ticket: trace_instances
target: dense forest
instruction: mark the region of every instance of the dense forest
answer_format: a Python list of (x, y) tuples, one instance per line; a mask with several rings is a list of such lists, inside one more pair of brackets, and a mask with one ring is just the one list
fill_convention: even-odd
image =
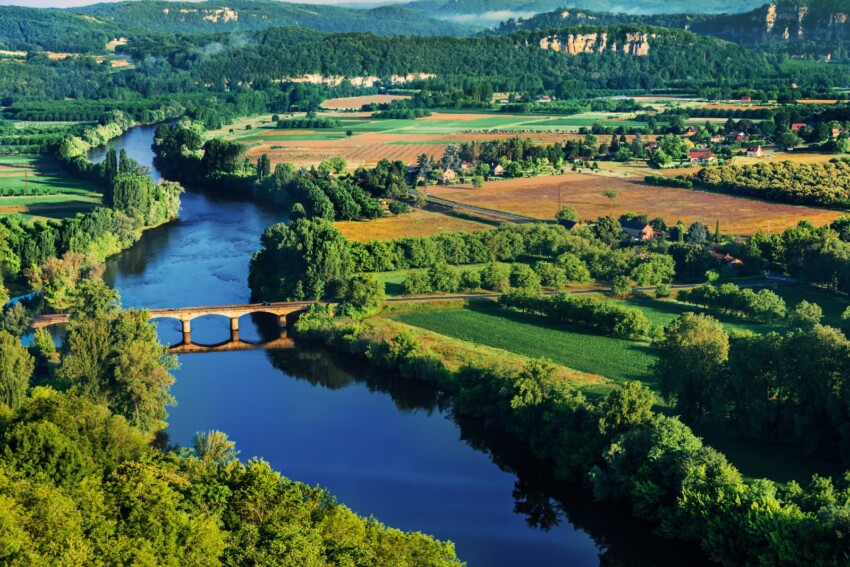
[(101, 53), (105, 51), (107, 42), (122, 35), (122, 27), (65, 10), (37, 9), (14, 6), (0, 6), (0, 50), (29, 51), (43, 50), (59, 52), (86, 53)]
[(366, 34), (324, 34), (289, 28), (279, 28), (258, 32), (247, 45), (228, 43), (209, 56), (203, 48), (214, 42), (193, 37), (194, 47), (152, 41), (135, 43), (124, 48), (136, 58), (164, 57), (171, 65), (190, 72), (198, 83), (219, 84), (226, 77), (229, 84), (276, 80), (313, 73), (329, 76), (404, 76), (412, 74), (435, 74), (444, 80), (449, 78), (488, 77), (497, 91), (530, 91), (554, 88), (564, 81), (574, 81), (580, 87), (600, 89), (651, 89), (687, 86), (694, 89), (704, 83), (716, 84), (718, 76), (731, 85), (775, 78), (779, 75), (777, 61), (731, 44), (681, 31), (628, 26), (624, 27), (580, 27), (564, 29), (560, 33), (591, 33), (605, 31), (613, 38), (632, 32), (650, 33), (648, 56), (639, 57), (610, 52), (573, 56), (541, 49), (538, 45), (544, 34), (523, 32), (511, 35), (468, 38), (379, 37)]

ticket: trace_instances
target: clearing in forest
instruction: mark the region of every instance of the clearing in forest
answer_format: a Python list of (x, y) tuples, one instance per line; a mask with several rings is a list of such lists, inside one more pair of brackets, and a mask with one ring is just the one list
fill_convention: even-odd
[(30, 217), (58, 219), (89, 211), (101, 204), (101, 194), (93, 189), (91, 183), (68, 176), (54, 159), (44, 156), (0, 156), (0, 215), (19, 213)]

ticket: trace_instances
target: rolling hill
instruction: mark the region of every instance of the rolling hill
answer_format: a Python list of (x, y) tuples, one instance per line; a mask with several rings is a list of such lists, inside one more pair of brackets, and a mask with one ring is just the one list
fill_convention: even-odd
[(104, 3), (73, 9), (75, 13), (88, 15), (100, 20), (143, 29), (149, 32), (184, 33), (208, 33), (261, 30), (273, 27), (294, 26), (329, 32), (370, 32), (382, 35), (461, 35), (470, 31), (467, 26), (436, 20), (412, 9), (400, 5), (386, 6), (363, 10), (324, 5), (287, 3), (271, 0), (210, 0), (202, 2), (153, 1)]

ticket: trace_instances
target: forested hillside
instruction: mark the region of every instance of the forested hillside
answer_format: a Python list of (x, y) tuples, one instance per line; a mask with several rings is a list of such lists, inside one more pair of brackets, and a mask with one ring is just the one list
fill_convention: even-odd
[(204, 2), (181, 2), (159, 1), (105, 3), (79, 8), (77, 12), (151, 32), (188, 33), (204, 33), (260, 30), (280, 26), (297, 26), (331, 32), (370, 32), (382, 35), (406, 34), (427, 35), (458, 35), (468, 32), (467, 27), (434, 20), (415, 11), (401, 6), (391, 6), (362, 10), (323, 5), (298, 4), (268, 0), (213, 0)]
[(63, 52), (78, 52), (82, 53), (103, 52), (108, 41), (122, 34), (119, 27), (111, 23), (66, 11), (28, 8), (15, 6), (0, 6), (0, 49), (17, 51), (40, 50)]
[[(750, 84), (756, 77), (768, 80), (779, 72), (767, 56), (724, 42), (683, 31), (644, 27), (586, 27), (560, 29), (560, 35), (606, 33), (610, 46), (632, 33), (646, 38), (646, 56), (636, 56), (613, 50), (576, 56), (540, 47), (545, 34), (524, 32), (505, 36), (454, 38), (449, 37), (431, 38), (414, 37), (384, 38), (366, 34), (345, 34), (327, 35), (290, 28), (279, 28), (257, 33), (247, 45), (224, 38), (195, 38), (196, 45), (190, 48), (182, 44), (159, 41), (136, 42), (126, 48), (137, 58), (163, 57), (176, 67), (189, 71), (203, 84), (220, 83), (224, 77), (232, 84), (266, 80), (272, 81), (312, 74), (349, 77), (370, 76), (383, 77), (421, 73), (434, 74), (444, 80), (468, 81), (476, 77), (490, 81), (496, 89), (525, 91), (553, 87), (565, 81), (573, 81), (576, 86), (601, 89), (652, 89), (678, 87), (695, 88), (704, 83), (716, 84), (718, 76), (730, 84)], [(216, 53), (208, 54), (204, 47), (222, 41)]]

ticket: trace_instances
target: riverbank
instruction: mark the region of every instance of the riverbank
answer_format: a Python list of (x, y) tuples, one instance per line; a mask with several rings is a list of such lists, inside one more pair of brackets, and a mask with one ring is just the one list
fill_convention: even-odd
[[(426, 347), (425, 334), (378, 323), (333, 318), (316, 308), (301, 319), (295, 328), (300, 336), (321, 340), (330, 346), (368, 360), (371, 364), (390, 369), (406, 379), (428, 382), (445, 393), (456, 414), (482, 418), (487, 425), (502, 428), (528, 446), (537, 457), (551, 463), (552, 473), (561, 481), (580, 481), (597, 499), (626, 502), (636, 517), (653, 524), (661, 535), (699, 545), (710, 560), (750, 564), (789, 564), (819, 555), (828, 565), (846, 554), (839, 537), (836, 541), (827, 528), (817, 526), (813, 513), (799, 507), (799, 498), (785, 495), (785, 487), (767, 480), (747, 481), (720, 453), (705, 445), (679, 420), (652, 412), (654, 395), (634, 381), (600, 396), (586, 396), (551, 363), (527, 360), (522, 368), (505, 367), (497, 358), (487, 359), (486, 355), (475, 363), (458, 366), (439, 348)], [(813, 529), (806, 539), (798, 541), (788, 533)], [(747, 525), (747, 533), (727, 527)], [(787, 546), (793, 539), (796, 550), (789, 553)], [(747, 545), (738, 545), (743, 537)]]

